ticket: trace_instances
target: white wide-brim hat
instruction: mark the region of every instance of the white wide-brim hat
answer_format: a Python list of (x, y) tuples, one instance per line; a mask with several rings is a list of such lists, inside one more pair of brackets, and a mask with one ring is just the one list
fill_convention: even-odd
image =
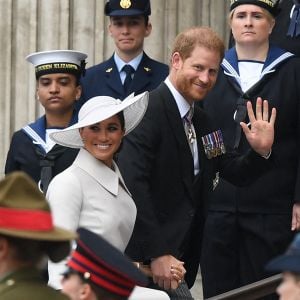
[(78, 129), (98, 123), (111, 117), (122, 111), (124, 112), (125, 128), (125, 135), (134, 129), (142, 119), (146, 111), (148, 105), (149, 93), (145, 92), (136, 96), (130, 95), (122, 101), (108, 96), (99, 96), (89, 99), (81, 108), (78, 115), (78, 122), (75, 124), (60, 131), (51, 133), (50, 138), (58, 144), (72, 148), (80, 148), (84, 146)]

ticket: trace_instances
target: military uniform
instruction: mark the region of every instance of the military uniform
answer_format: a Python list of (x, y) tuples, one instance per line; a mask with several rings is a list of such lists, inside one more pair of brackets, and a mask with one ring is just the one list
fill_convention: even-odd
[[(41, 117), (34, 122), (25, 126), (20, 130), (15, 132), (12, 139), (5, 166), (5, 175), (14, 171), (23, 171), (32, 177), (39, 185), (40, 190), (46, 193), (49, 183), (54, 176), (68, 167), (76, 157), (78, 150), (70, 149), (57, 145), (50, 140), (49, 135), (50, 131), (56, 131), (62, 129), (63, 124), (71, 125), (77, 121), (77, 112), (75, 109), (75, 103), (78, 99), (80, 95), (80, 90), (78, 85), (81, 74), (84, 74), (86, 54), (77, 51), (69, 50), (53, 50), (33, 53), (27, 56), (26, 60), (35, 66), (35, 74), (37, 82), (37, 97), (45, 109), (45, 115)], [(74, 86), (70, 80), (68, 91), (64, 90), (66, 87), (61, 84), (61, 76), (56, 79), (51, 78), (52, 74), (71, 74), (74, 78)], [(53, 111), (52, 101), (58, 102), (55, 105), (57, 111)], [(47, 85), (39, 81), (41, 77), (47, 81)], [(73, 102), (69, 102), (68, 97), (72, 97)], [(51, 123), (51, 116), (55, 117)], [(42, 90), (42, 95), (40, 98), (40, 90)], [(50, 120), (51, 126), (47, 124)]]
[(272, 148), (274, 160), (277, 166), (247, 187), (236, 187), (221, 179), (212, 196), (209, 200), (209, 209), (204, 231), (201, 269), (205, 297), (211, 297), (215, 295), (264, 278), (270, 275), (264, 269), (266, 262), (283, 251), (291, 241), (293, 234), (290, 229), (292, 216), (291, 215), (293, 204), (300, 199), (299, 168), (299, 101), (300, 59), (282, 49), (275, 47), (270, 47), (260, 80), (257, 84), (244, 93), (241, 88), (239, 83), (237, 54), (235, 48), (228, 50), (223, 61), (215, 87), (204, 100), (204, 108), (222, 131), (226, 144), (232, 147), (237, 143), (237, 150), (241, 153), (246, 153), (250, 147), (243, 134), (238, 138), (238, 124), (233, 117), (238, 107), (244, 103), (245, 99), (250, 99), (253, 104), (257, 97), (268, 100), (269, 106), (277, 108), (277, 116), (275, 124), (275, 140)]
[(156, 88), (168, 75), (168, 66), (152, 59), (144, 53), (142, 59), (134, 75), (129, 91), (126, 93), (120, 78), (119, 70), (118, 69), (113, 56), (108, 60), (103, 62), (88, 69), (85, 76), (82, 79), (81, 83), (83, 91), (80, 101), (81, 105), (91, 98), (96, 96), (103, 95), (110, 96), (119, 99), (123, 99), (128, 95), (132, 93), (139, 94), (145, 91), (150, 91)]
[[(114, 98), (123, 100), (129, 95), (133, 93), (136, 95), (148, 91), (155, 89), (168, 76), (169, 68), (167, 65), (152, 59), (143, 51), (143, 46), (144, 38), (148, 36), (151, 32), (151, 25), (148, 18), (151, 13), (151, 9), (150, 0), (132, 0), (128, 1), (118, 0), (111, 0), (106, 2), (104, 10), (104, 14), (111, 19), (110, 28), (110, 34), (114, 40), (117, 49), (113, 55), (107, 60), (88, 69), (85, 76), (81, 82), (83, 90), (80, 100), (78, 104), (78, 109), (82, 105), (89, 99), (96, 96), (110, 96)], [(135, 45), (127, 45), (127, 51), (122, 48), (120, 40), (121, 35), (125, 39), (129, 38), (133, 40)], [(136, 26), (140, 27), (140, 34), (131, 34), (131, 22), (137, 22)], [(120, 36), (117, 36), (122, 26), (126, 27)], [(139, 17), (143, 16), (142, 24)], [(117, 19), (118, 25), (113, 24)]]
[[(23, 171), (29, 175), (38, 183), (40, 182), (42, 165), (46, 167), (46, 162), (52, 167), (52, 177), (53, 177), (64, 170), (72, 164), (78, 152), (78, 149), (73, 149), (65, 147), (56, 144), (48, 153), (45, 141), (46, 131), (46, 122), (45, 115), (36, 121), (15, 132), (13, 135), (5, 166), (5, 174), (7, 174), (17, 170)], [(77, 121), (77, 116), (74, 115), (70, 125)]]
[(12, 273), (11, 273), (0, 280), (0, 300), (42, 300), (65, 300), (69, 298), (46, 285), (42, 279), (37, 269), (31, 267), (29, 268), (24, 268)]

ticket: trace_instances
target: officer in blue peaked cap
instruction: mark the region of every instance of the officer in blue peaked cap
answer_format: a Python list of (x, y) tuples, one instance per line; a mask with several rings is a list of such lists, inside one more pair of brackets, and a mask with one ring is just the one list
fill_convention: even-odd
[(149, 19), (151, 12), (150, 0), (110, 0), (106, 2), (104, 9), (104, 14), (109, 18), (108, 31), (115, 44), (115, 50), (111, 57), (107, 60), (88, 69), (85, 76), (82, 81), (83, 92), (80, 101), (81, 106), (89, 99), (96, 96), (104, 95), (123, 100), (129, 95), (133, 93), (136, 95), (148, 91), (155, 89), (168, 75), (169, 69), (168, 65), (155, 60), (148, 56), (144, 50), (144, 40), (151, 35), (152, 29), (152, 25)]
[(105, 15), (110, 16), (123, 16), (142, 15), (148, 16), (152, 13), (151, 12), (150, 0), (111, 0), (106, 3), (105, 8)]

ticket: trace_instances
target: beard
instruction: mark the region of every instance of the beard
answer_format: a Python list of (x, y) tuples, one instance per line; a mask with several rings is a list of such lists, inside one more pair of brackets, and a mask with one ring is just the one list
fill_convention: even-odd
[[(195, 79), (190, 79), (186, 76), (183, 74), (178, 74), (176, 80), (176, 85), (179, 93), (191, 104), (196, 101), (199, 101), (203, 99), (207, 94), (210, 89), (208, 87), (204, 90), (199, 90), (195, 84), (197, 80)], [(201, 83), (200, 83), (203, 87), (206, 84)], [(199, 85), (199, 81), (196, 83)]]

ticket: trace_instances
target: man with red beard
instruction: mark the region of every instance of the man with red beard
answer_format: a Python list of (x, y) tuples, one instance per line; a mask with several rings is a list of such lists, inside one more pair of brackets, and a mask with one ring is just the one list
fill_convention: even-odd
[[(127, 254), (140, 264), (148, 265), (152, 273), (152, 282), (151, 287), (166, 290), (171, 299), (193, 299), (189, 290), (193, 284), (198, 270), (206, 198), (218, 181), (218, 173), (237, 184), (245, 184), (257, 178), (259, 174), (269, 169), (272, 163), (263, 157), (269, 154), (273, 140), (273, 127), (275, 119), (275, 109), (268, 123), (268, 103), (258, 98), (255, 118), (251, 104), (248, 105), (248, 113), (251, 121), (251, 131), (244, 122), (241, 125), (253, 150), (241, 157), (231, 152), (226, 154), (221, 131), (214, 128), (204, 111), (193, 104), (204, 98), (214, 85), (217, 77), (219, 66), (224, 54), (224, 45), (216, 33), (209, 28), (203, 27), (193, 27), (179, 34), (175, 40), (170, 61), (170, 75), (159, 87), (151, 92), (147, 111), (139, 126), (126, 138), (118, 158), (118, 162), (126, 183), (137, 205), (137, 219), (132, 238), (127, 249)], [(182, 266), (182, 272), (186, 272), (185, 280), (174, 280), (171, 273), (174, 266)]]

